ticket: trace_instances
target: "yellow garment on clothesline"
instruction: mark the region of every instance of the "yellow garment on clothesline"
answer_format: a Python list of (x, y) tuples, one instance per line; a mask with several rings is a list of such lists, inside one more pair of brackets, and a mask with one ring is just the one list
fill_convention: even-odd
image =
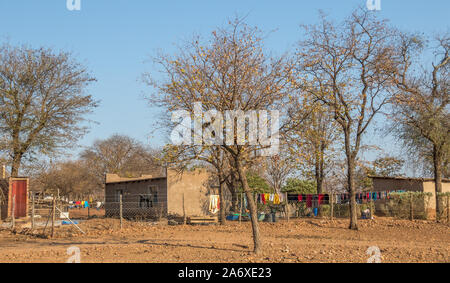
[(278, 194), (275, 194), (273, 203), (276, 204), (280, 204), (280, 199)]

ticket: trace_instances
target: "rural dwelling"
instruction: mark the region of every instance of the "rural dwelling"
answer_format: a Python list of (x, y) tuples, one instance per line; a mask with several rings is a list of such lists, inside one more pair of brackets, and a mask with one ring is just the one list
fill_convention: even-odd
[[(373, 181), (373, 191), (377, 192), (382, 191), (399, 191), (427, 192), (432, 193), (432, 197), (429, 200), (427, 207), (427, 213), (428, 217), (435, 217), (436, 202), (435, 189), (434, 179), (428, 178), (418, 178), (396, 177), (389, 177), (369, 176)], [(450, 179), (442, 179), (442, 192), (450, 192)], [(381, 206), (385, 204), (385, 201), (381, 200), (376, 202), (376, 209), (378, 210)]]
[(178, 172), (169, 168), (164, 176), (156, 176), (146, 175), (136, 178), (122, 178), (115, 174), (106, 174), (105, 187), (105, 215), (108, 217), (119, 217), (119, 212), (120, 194), (122, 197), (123, 217), (128, 218), (136, 218), (138, 217), (147, 218), (205, 216), (209, 215), (209, 205), (211, 188), (210, 184), (210, 174), (204, 169), (197, 169), (193, 171)]
[(19, 177), (17, 178), (4, 178), (0, 179), (0, 201), (1, 219), (3, 220), (12, 216), (14, 208), (14, 218), (23, 218), (28, 216), (28, 199), (29, 183), (29, 179), (24, 177)]

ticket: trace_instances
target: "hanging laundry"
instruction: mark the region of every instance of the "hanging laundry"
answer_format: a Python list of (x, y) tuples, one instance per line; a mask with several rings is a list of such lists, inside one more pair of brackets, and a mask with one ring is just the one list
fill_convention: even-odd
[(329, 203), (330, 205), (330, 198), (329, 194), (324, 194), (323, 203), (324, 204), (328, 205)]
[(265, 197), (266, 202), (270, 201), (269, 198), (270, 198), (270, 194), (264, 194), (264, 199)]
[(306, 197), (306, 205), (308, 208), (312, 207), (312, 202), (313, 196), (310, 194), (309, 193)]
[(324, 195), (325, 194), (318, 194), (318, 205), (321, 205), (323, 201)]
[(288, 194), (288, 195), (287, 197), (289, 202), (293, 202), (298, 200), (298, 196), (300, 195), (294, 194)]
[(219, 206), (219, 195), (210, 195), (209, 211), (213, 214), (214, 214), (218, 212), (220, 207)]
[(269, 200), (272, 202), (274, 202), (274, 194), (270, 194)]
[(276, 204), (280, 204), (280, 199), (278, 194), (276, 194), (274, 195), (274, 199), (273, 203)]

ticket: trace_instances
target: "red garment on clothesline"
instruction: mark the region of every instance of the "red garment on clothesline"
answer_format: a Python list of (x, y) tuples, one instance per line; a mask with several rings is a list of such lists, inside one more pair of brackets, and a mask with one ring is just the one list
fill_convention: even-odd
[(318, 194), (318, 203), (319, 205), (322, 204), (324, 196), (324, 194)]
[(308, 208), (312, 207), (312, 195), (309, 194), (305, 197), (307, 198), (306, 200), (306, 204)]

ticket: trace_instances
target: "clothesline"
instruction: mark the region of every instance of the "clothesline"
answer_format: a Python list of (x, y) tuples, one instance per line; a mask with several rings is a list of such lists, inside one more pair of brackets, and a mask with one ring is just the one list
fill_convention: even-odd
[(265, 204), (269, 202), (270, 202), (274, 204), (279, 204), (285, 201), (284, 196), (283, 194), (271, 193), (262, 193), (257, 195), (257, 199), (259, 203), (263, 203)]
[[(356, 193), (355, 197), (357, 202), (366, 201), (375, 201), (383, 199), (390, 199), (391, 192), (392, 193), (396, 193), (405, 192), (405, 190), (386, 190), (388, 191), (368, 192), (364, 192)], [(349, 200), (350, 200), (350, 194), (348, 193), (339, 193), (341, 194), (336, 194), (336, 203), (345, 202)]]
[[(331, 199), (329, 194), (287, 194), (287, 202), (305, 202), (307, 207), (317, 206), (319, 205), (330, 204)], [(393, 193), (406, 192), (403, 190), (395, 190), (391, 191), (387, 191), (356, 193), (356, 199), (357, 203), (363, 203), (369, 201), (374, 201), (384, 199), (390, 199), (390, 194)], [(257, 203), (266, 204), (270, 203), (275, 205), (283, 203), (285, 200), (285, 194), (271, 193), (259, 193), (255, 196), (257, 197)], [(210, 195), (210, 202), (209, 211), (216, 214), (220, 207), (219, 195)], [(350, 193), (339, 193), (334, 195), (333, 200), (335, 204), (347, 203), (350, 199)], [(243, 200), (244, 207), (247, 207), (247, 199), (244, 195)]]
[[(329, 194), (288, 194), (288, 202), (306, 202), (308, 207), (310, 207), (310, 203), (314, 201), (319, 202), (316, 204), (329, 204), (330, 199)], [(406, 192), (403, 190), (396, 190), (392, 191), (367, 192), (356, 193), (355, 198), (358, 203), (363, 203), (369, 201), (375, 201), (383, 199), (390, 199), (391, 192), (392, 193)], [(347, 203), (350, 199), (350, 193), (339, 193), (334, 195), (333, 201), (337, 204), (343, 203)]]

